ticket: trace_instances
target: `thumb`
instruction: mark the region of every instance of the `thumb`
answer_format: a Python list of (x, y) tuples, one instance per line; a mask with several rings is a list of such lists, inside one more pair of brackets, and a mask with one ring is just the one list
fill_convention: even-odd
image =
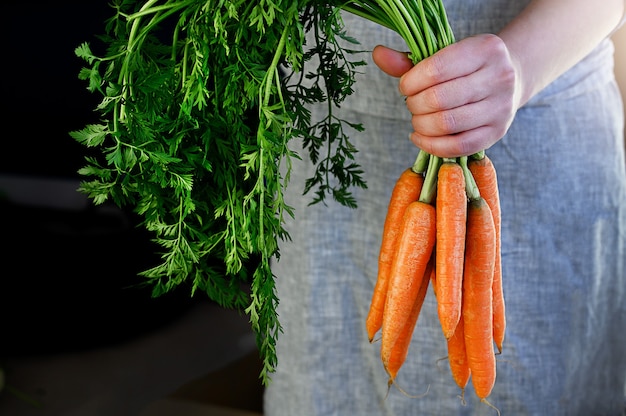
[(407, 53), (397, 51), (381, 45), (377, 45), (372, 52), (372, 57), (375, 63), (382, 71), (391, 76), (395, 77), (399, 77), (413, 67), (413, 63), (409, 58)]

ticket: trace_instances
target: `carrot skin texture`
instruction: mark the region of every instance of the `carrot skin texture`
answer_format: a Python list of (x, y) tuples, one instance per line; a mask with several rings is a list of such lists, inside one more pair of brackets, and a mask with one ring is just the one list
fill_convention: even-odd
[(496, 256), (494, 268), (493, 289), (493, 323), (494, 341), (500, 353), (502, 349), (506, 328), (506, 322), (505, 301), (503, 293), (502, 281), (501, 258), (501, 211), (496, 170), (491, 160), (485, 155), (482, 159), (478, 160), (473, 159), (468, 162), (468, 167), (473, 176), (481, 194), (488, 204), (492, 212), (495, 226), (496, 238)]
[(436, 257), (437, 279), (436, 291), (438, 295), (437, 300), (439, 318), (445, 338), (449, 339), (454, 333), (461, 314), (462, 283), (467, 212), (467, 198), (465, 190), (465, 179), (463, 171), (460, 165), (454, 162), (444, 162), (439, 169), (436, 200), (437, 230)]
[(482, 399), (488, 397), (495, 383), (496, 373), (495, 353), (493, 344), (492, 297), (493, 274), (495, 265), (495, 227), (491, 211), (485, 200), (481, 197), (469, 203), (467, 229), (465, 261), (463, 284), (463, 300), (462, 311), (464, 322), (464, 334), (467, 357), (471, 373), (471, 379), (477, 396)]
[(424, 180), (421, 174), (414, 172), (411, 168), (407, 168), (401, 174), (393, 188), (384, 225), (380, 251), (379, 252), (377, 277), (366, 321), (366, 328), (368, 339), (372, 342), (376, 333), (381, 329), (384, 307), (386, 299), (389, 281), (389, 276), (399, 237), (404, 213), (410, 203), (418, 200)]
[(425, 273), (434, 247), (436, 236), (436, 211), (433, 205), (416, 201), (408, 205), (403, 219), (401, 235), (392, 267), (384, 310), (382, 327), (381, 354), (383, 364), (387, 367), (392, 349), (409, 319), (424, 279), (429, 277)]
[(465, 389), (469, 380), (471, 372), (469, 367), (469, 363), (467, 357), (464, 334), (464, 319), (461, 315), (454, 334), (447, 340), (448, 354), (448, 358), (449, 364), (453, 378), (457, 385), (463, 390)]
[(414, 330), (417, 324), (418, 318), (425, 299), (430, 281), (430, 277), (433, 269), (433, 262), (431, 258), (425, 271), (417, 297), (415, 301), (408, 320), (404, 327), (402, 332), (398, 338), (390, 352), (390, 354), (386, 361), (385, 369), (389, 376), (389, 386), (393, 383), (398, 372), (406, 359)]

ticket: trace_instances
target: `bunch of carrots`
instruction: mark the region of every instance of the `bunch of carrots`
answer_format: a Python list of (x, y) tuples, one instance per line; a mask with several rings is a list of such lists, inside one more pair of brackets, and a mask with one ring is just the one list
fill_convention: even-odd
[(427, 292), (428, 286), (432, 285), (437, 302), (437, 310), (443, 334), (447, 342), (449, 366), (454, 380), (463, 392), (471, 378), (477, 396), (485, 402), (494, 385), (496, 377), (495, 348), (501, 353), (506, 324), (500, 258), (500, 204), (496, 171), (491, 161), (483, 151), (469, 157), (443, 159), (421, 152), (414, 165), (403, 172), (395, 184), (388, 207), (378, 262), (378, 275), (366, 322), (366, 328), (370, 343), (381, 332), (381, 358), (391, 386), (406, 358), (414, 329)]
[[(501, 352), (506, 327), (500, 260), (500, 205), (496, 171), (484, 150), (468, 157), (445, 159), (420, 151), (414, 164), (400, 175), (393, 190), (384, 227), (379, 257), (378, 275), (366, 323), (367, 334), (372, 343), (377, 332), (381, 331), (381, 356), (391, 386), (406, 358), (413, 332), (429, 286), (433, 286), (442, 330), (447, 342), (449, 363), (454, 380), (463, 391), (471, 378), (476, 394), (486, 403), (494, 385), (496, 376), (495, 349)], [(442, 0), (351, 0), (342, 5), (343, 9), (394, 30), (406, 41), (414, 65), (456, 41)]]

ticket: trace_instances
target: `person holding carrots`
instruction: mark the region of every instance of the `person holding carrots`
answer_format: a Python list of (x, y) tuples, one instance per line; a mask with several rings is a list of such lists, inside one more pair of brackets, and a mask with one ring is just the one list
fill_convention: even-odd
[(497, 411), (481, 402), (469, 382), (460, 401), (460, 388), (451, 378), (446, 338), (442, 334), (432, 284), (423, 302), (406, 359), (394, 382), (399, 388), (389, 387), (376, 336), (366, 331), (365, 323), (376, 281), (382, 232), (391, 192), (400, 174), (413, 164), (418, 148), (444, 158), (467, 156), (484, 149), (498, 172), (502, 287), (506, 304), (506, 333), (496, 357), (497, 377), (488, 401), (504, 415), (622, 415), (626, 408), (626, 176), (623, 105), (613, 74), (611, 33), (624, 23), (625, 0), (593, 2), (586, 0), (443, 0), (457, 41), (414, 66), (405, 54), (402, 40), (395, 33), (355, 16), (344, 14), (347, 33), (373, 52), (355, 85), (356, 91), (340, 108), (347, 119), (360, 121), (366, 130), (353, 136), (368, 188), (354, 190), (359, 208), (352, 209), (333, 203), (310, 205), (298, 186), (311, 174), (307, 160), (294, 167), (286, 201), (296, 209), (296, 220), (285, 225), (292, 239), (281, 246), (281, 260), (274, 263), (282, 333), (277, 344), (278, 367), (265, 391), (265, 416), (320, 415), (487, 415)]

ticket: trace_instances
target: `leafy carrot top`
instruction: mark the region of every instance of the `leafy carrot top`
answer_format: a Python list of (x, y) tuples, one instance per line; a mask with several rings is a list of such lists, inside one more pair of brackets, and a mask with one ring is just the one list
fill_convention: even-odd
[[(237, 0), (111, 0), (112, 13), (97, 44), (81, 43), (74, 52), (88, 64), (78, 73), (90, 91), (102, 97), (96, 109), (101, 121), (69, 134), (91, 150), (80, 173), (86, 178), (79, 188), (98, 204), (110, 200), (120, 206), (131, 206), (141, 217), (143, 227), (152, 232), (163, 261), (142, 273), (156, 297), (185, 284), (192, 293), (201, 292), (224, 307), (243, 309), (249, 316), (264, 363), (262, 379), (265, 384), (276, 363), (275, 343), (281, 329), (276, 312), (277, 301), (269, 259), (279, 259), (279, 240), (289, 240), (283, 225), (285, 217), (296, 215), (282, 196), (288, 183), (292, 158), (301, 157), (290, 148), (290, 140), (301, 137), (315, 169), (303, 192), (312, 194), (312, 204), (330, 197), (347, 206), (357, 207), (351, 187), (366, 187), (360, 166), (353, 161), (357, 150), (346, 134), (346, 126), (361, 131), (363, 126), (337, 117), (334, 110), (352, 93), (357, 69), (364, 64), (347, 46), (358, 42), (346, 36), (339, 11), (345, 10), (394, 29), (408, 40), (413, 59), (419, 59), (452, 41), (440, 1), (399, 1)], [(308, 108), (313, 103), (326, 103), (327, 113), (323, 120), (312, 122)], [(319, 62), (304, 73), (306, 62)], [(305, 41), (307, 32), (313, 35), (311, 45)]]

